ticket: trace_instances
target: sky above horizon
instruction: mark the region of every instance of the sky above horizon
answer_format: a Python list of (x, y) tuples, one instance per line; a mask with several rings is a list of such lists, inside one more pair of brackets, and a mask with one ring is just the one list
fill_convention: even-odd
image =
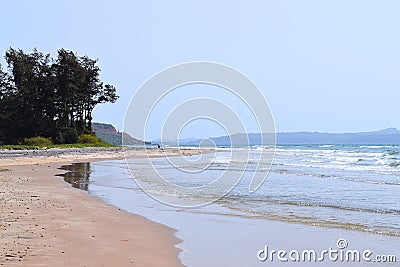
[[(211, 61), (229, 65), (239, 70), (253, 80), (264, 94), (271, 108), (277, 131), (353, 132), (375, 130), (391, 127), (400, 128), (398, 116), (400, 112), (400, 33), (399, 1), (316, 1), (235, 1), (62, 1), (27, 1), (18, 0), (1, 2), (3, 26), (0, 39), (0, 51), (3, 55), (9, 47), (20, 48), (27, 52), (35, 47), (42, 52), (50, 52), (55, 58), (57, 49), (62, 47), (99, 60), (102, 81), (116, 85), (120, 98), (116, 104), (99, 105), (94, 112), (94, 121), (110, 123), (122, 130), (125, 111), (134, 93), (149, 77), (170, 66), (189, 61)], [(193, 123), (193, 129), (186, 128), (181, 137), (201, 137), (221, 135), (221, 127)], [(149, 139), (157, 139), (159, 131), (150, 129)], [(3, 57), (0, 64), (6, 68)]]

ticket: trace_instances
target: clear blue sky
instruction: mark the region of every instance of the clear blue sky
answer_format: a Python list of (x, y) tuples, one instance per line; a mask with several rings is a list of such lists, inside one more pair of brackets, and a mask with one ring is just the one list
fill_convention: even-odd
[[(135, 90), (148, 78), (157, 72), (169, 66), (188, 61), (215, 61), (235, 67), (250, 77), (263, 91), (269, 102), (279, 131), (297, 131), (348, 132), (374, 130), (389, 127), (400, 127), (400, 15), (400, 1), (333, 0), (329, 1), (310, 0), (274, 1), (78, 1), (30, 1), (14, 0), (1, 2), (1, 21), (0, 50), (2, 54), (11, 46), (29, 51), (34, 47), (55, 56), (57, 49), (63, 47), (99, 60), (103, 80), (116, 86), (121, 97), (116, 104), (108, 104), (96, 107), (94, 114), (95, 121), (108, 122), (121, 129), (125, 110)], [(196, 131), (198, 135), (204, 136), (209, 133)]]

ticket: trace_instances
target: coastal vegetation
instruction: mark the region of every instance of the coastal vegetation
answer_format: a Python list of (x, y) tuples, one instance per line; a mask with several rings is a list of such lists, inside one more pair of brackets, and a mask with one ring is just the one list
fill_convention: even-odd
[(78, 136), (78, 142), (69, 144), (54, 144), (51, 138), (38, 137), (26, 138), (19, 144), (4, 144), (0, 145), (0, 149), (17, 150), (22, 150), (26, 149), (28, 150), (37, 149), (60, 148), (72, 148), (95, 147), (110, 147), (114, 146), (97, 137), (90, 134), (82, 134)]
[(85, 146), (101, 146), (107, 144), (92, 134), (92, 113), (96, 105), (109, 102), (113, 103), (118, 99), (115, 86), (105, 83), (99, 78), (100, 70), (97, 64), (97, 60), (84, 56), (78, 56), (75, 52), (64, 49), (59, 49), (56, 58), (52, 58), (49, 54), (45, 54), (35, 49), (29, 54), (20, 49), (9, 48), (4, 55), (8, 66), (5, 71), (0, 65), (0, 145), (5, 148), (9, 145), (19, 147), (43, 147), (66, 146), (79, 143)]

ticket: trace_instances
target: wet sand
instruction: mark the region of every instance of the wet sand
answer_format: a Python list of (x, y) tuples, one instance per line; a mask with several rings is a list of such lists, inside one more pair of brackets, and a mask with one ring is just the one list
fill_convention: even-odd
[[(74, 189), (61, 178), (54, 175), (65, 172), (56, 168), (69, 163), (76, 162), (123, 158), (125, 151), (98, 151), (93, 151), (80, 153), (64, 151), (55, 155), (34, 155), (4, 156), (0, 157), (0, 208), (1, 212), (0, 225), (1, 230), (0, 239), (0, 265), (7, 266), (182, 266), (178, 258), (179, 249), (174, 246), (180, 241), (174, 236), (175, 230), (149, 220), (143, 217), (120, 210), (114, 206), (108, 205), (98, 198), (89, 195), (83, 191)], [(146, 155), (142, 149), (129, 151), (131, 157), (141, 157)], [(154, 157), (163, 156), (163, 153), (156, 149), (151, 152)], [(172, 154), (181, 153), (177, 150), (167, 149), (165, 153)], [(195, 150), (186, 150), (182, 153), (194, 154), (199, 152)]]

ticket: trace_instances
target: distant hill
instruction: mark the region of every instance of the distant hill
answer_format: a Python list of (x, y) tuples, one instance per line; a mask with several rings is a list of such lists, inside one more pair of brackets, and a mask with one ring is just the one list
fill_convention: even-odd
[(125, 145), (141, 145), (150, 144), (150, 143), (140, 140), (134, 138), (129, 135), (129, 134), (121, 132), (118, 132), (114, 126), (110, 124), (98, 123), (92, 123), (92, 130), (95, 134), (95, 135), (103, 140), (108, 143), (114, 145), (122, 145), (122, 136), (124, 136), (124, 141)]
[(292, 133), (281, 133), (277, 134), (277, 143), (280, 144), (400, 144), (400, 131), (394, 128), (388, 128), (383, 130), (367, 132), (351, 133), (310, 133), (306, 132)]
[[(388, 128), (383, 130), (367, 132), (349, 133), (330, 133), (308, 132), (296, 132), (276, 133), (276, 145), (292, 144), (296, 145), (297, 144), (301, 145), (308, 144), (364, 144), (368, 145), (375, 144), (400, 144), (400, 131), (395, 128)], [(247, 134), (243, 133), (240, 133), (228, 136), (215, 137), (211, 138), (217, 146), (230, 146), (231, 142), (236, 145), (247, 145), (247, 137), (249, 141), (249, 145), (260, 145), (262, 138), (265, 140), (273, 140), (273, 134), (264, 133), (264, 134), (251, 133)], [(183, 139), (178, 141), (180, 145), (197, 146), (201, 140), (199, 139)], [(158, 140), (160, 143), (172, 145), (178, 143), (175, 141), (166, 141), (162, 142)]]

